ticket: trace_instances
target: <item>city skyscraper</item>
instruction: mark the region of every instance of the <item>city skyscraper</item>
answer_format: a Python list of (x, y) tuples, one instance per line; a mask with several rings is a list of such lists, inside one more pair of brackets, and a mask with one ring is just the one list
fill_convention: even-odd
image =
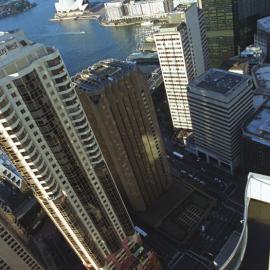
[(202, 14), (197, 7), (196, 4), (182, 6), (183, 22), (179, 24), (170, 24), (161, 27), (159, 32), (154, 35), (165, 87), (171, 115), (174, 128), (191, 130), (192, 126), (187, 96), (187, 92), (186, 87), (188, 82), (200, 75), (207, 69), (207, 50), (205, 34), (203, 25), (204, 23)]
[(270, 16), (268, 16), (257, 21), (257, 31), (254, 36), (254, 44), (262, 49), (263, 52), (266, 57), (266, 61), (269, 62), (270, 58)]
[(15, 218), (10, 208), (4, 202), (0, 200), (0, 256), (0, 269), (5, 270), (13, 269), (26, 270), (40, 270), (45, 269), (39, 261), (35, 257), (30, 250), (31, 245), (27, 236), (25, 232), (18, 223)]
[(144, 270), (150, 263), (146, 255), (139, 260), (136, 256), (142, 254), (135, 251), (140, 247), (138, 237), (134, 232), (132, 223), (106, 164), (78, 97), (75, 91), (62, 59), (57, 49), (53, 48), (47, 48), (43, 45), (28, 40), (22, 32), (17, 31), (1, 32), (0, 39), (0, 144), (33, 192), (38, 201), (82, 261), (88, 269), (127, 269), (135, 264), (141, 265)]
[(101, 61), (92, 66), (73, 77), (73, 81), (77, 87), (76, 88), (87, 117), (97, 140), (100, 145), (106, 163), (116, 182), (123, 197), (135, 211), (143, 211), (162, 195), (169, 188), (170, 182), (169, 167), (156, 116), (150, 93), (150, 90), (144, 77), (138, 70), (135, 64), (110, 59)]
[(212, 165), (222, 167), (233, 174), (235, 168), (240, 164), (240, 150), (241, 128), (244, 121), (253, 108), (253, 84), (250, 77), (217, 69), (211, 69), (198, 78), (188, 84), (188, 96), (193, 127), (193, 131), (197, 155), (205, 160)]
[(253, 43), (253, 36), (256, 31), (256, 24), (257, 20), (270, 14), (270, 0), (198, 0), (199, 6), (203, 11), (205, 19), (206, 30), (209, 53), (209, 65), (212, 67), (219, 67), (222, 65), (223, 61), (237, 54), (247, 46)]

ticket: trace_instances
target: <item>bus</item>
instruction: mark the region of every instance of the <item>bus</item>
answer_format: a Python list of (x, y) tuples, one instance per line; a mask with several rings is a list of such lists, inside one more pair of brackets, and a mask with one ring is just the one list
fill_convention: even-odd
[(181, 159), (185, 158), (183, 157), (185, 156), (177, 152), (173, 152), (173, 155)]
[(137, 226), (135, 226), (134, 229), (137, 233), (144, 237), (147, 237), (149, 235), (139, 227)]

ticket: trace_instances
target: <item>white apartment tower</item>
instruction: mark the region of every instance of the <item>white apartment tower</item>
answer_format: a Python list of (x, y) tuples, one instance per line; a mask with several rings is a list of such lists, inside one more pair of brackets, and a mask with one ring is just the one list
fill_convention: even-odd
[(253, 84), (250, 77), (217, 69), (211, 69), (193, 81), (188, 84), (188, 97), (193, 127), (193, 132), (195, 140), (197, 155), (213, 165), (223, 168), (233, 174), (235, 168), (239, 165), (240, 159), (240, 148), (241, 128), (246, 118), (253, 109)]
[(87, 269), (128, 269), (130, 263), (133, 263), (133, 252), (137, 246), (137, 236), (134, 232), (132, 223), (112, 178), (74, 88), (58, 50), (54, 48), (46, 48), (44, 45), (29, 41), (22, 32), (18, 31), (0, 32), (0, 145), (12, 161), (27, 184), (31, 187), (36, 198), (79, 257)]
[(203, 23), (203, 17), (201, 12), (195, 3), (191, 5), (182, 5), (180, 10), (182, 22), (179, 24), (171, 24), (161, 27), (159, 33), (154, 34), (157, 51), (159, 56), (159, 60), (162, 72), (170, 110), (173, 124), (175, 128), (191, 130), (192, 126), (189, 109), (186, 86), (192, 80), (204, 72), (207, 68), (207, 50), (205, 33)]

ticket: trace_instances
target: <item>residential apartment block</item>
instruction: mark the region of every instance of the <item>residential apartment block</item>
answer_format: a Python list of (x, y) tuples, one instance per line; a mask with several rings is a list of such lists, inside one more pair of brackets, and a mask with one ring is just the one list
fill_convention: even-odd
[(7, 154), (33, 192), (38, 201), (51, 219), (79, 257), (87, 269), (127, 269), (136, 263), (141, 265), (144, 270), (150, 263), (146, 255), (141, 261), (134, 255), (140, 246), (138, 237), (134, 232), (132, 223), (121, 198), (89, 123), (58, 50), (54, 48), (48, 48), (41, 44), (29, 41), (21, 31), (13, 31), (0, 33), (0, 145)]

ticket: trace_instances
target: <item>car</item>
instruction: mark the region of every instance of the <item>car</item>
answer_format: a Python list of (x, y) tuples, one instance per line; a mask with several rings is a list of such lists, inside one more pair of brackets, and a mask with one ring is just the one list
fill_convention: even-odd
[(192, 174), (188, 174), (189, 177), (192, 178), (193, 178), (193, 175)]
[(205, 185), (206, 185), (206, 182), (202, 181), (199, 181), (200, 184)]
[(180, 173), (184, 174), (188, 173), (184, 170), (180, 170)]
[(215, 177), (214, 180), (215, 181), (219, 183), (221, 183), (221, 180), (217, 177)]
[(200, 179), (196, 177), (194, 177), (192, 178), (196, 181), (200, 181)]

